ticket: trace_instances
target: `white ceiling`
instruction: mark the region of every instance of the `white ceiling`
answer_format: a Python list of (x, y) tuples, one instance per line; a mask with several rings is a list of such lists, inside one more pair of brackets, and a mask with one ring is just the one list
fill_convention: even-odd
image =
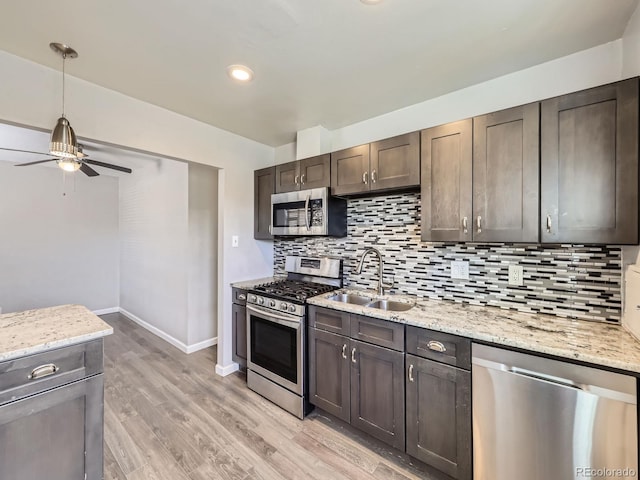
[[(368, 6), (356, 0), (64, 0), (36, 2), (27, 0), (2, 2), (0, 9), (0, 49), (58, 69), (61, 61), (47, 48), (50, 41), (66, 42), (78, 50), (81, 57), (67, 64), (69, 74), (273, 146), (293, 141), (298, 130), (317, 125), (335, 129), (489, 79), (620, 38), (639, 0), (385, 0), (379, 5)], [(251, 85), (236, 85), (227, 78), (224, 67), (238, 62), (252, 67), (257, 77)]]

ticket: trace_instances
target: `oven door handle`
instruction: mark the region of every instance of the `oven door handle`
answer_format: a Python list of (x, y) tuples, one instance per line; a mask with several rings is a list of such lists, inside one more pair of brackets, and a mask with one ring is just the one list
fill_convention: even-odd
[(253, 305), (249, 305), (246, 307), (248, 312), (252, 312), (268, 320), (281, 325), (296, 329), (296, 330), (300, 328), (301, 324), (300, 320), (294, 320), (289, 317), (287, 317), (280, 315), (262, 307), (257, 306)]

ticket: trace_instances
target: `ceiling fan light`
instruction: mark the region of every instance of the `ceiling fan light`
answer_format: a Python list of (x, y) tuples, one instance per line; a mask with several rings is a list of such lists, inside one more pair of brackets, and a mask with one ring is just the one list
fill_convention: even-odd
[(57, 161), (58, 166), (63, 170), (67, 172), (74, 172), (80, 169), (81, 165), (81, 162), (73, 158), (64, 158)]
[(63, 158), (76, 158), (78, 153), (78, 145), (75, 133), (68, 120), (64, 117), (60, 117), (51, 135), (50, 150), (51, 155)]

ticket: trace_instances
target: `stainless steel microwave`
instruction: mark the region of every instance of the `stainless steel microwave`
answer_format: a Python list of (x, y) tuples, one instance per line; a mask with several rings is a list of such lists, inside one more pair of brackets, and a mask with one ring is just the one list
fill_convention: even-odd
[(332, 197), (329, 193), (329, 188), (312, 189), (276, 194), (271, 195), (271, 234), (277, 236), (329, 236), (344, 237), (347, 233), (346, 199)]

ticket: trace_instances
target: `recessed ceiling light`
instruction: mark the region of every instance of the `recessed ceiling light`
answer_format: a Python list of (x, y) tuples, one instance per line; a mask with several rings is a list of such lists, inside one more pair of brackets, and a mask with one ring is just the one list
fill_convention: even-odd
[(235, 80), (241, 82), (248, 82), (252, 80), (254, 75), (253, 71), (249, 68), (243, 65), (231, 65), (227, 67), (227, 72), (230, 77)]

